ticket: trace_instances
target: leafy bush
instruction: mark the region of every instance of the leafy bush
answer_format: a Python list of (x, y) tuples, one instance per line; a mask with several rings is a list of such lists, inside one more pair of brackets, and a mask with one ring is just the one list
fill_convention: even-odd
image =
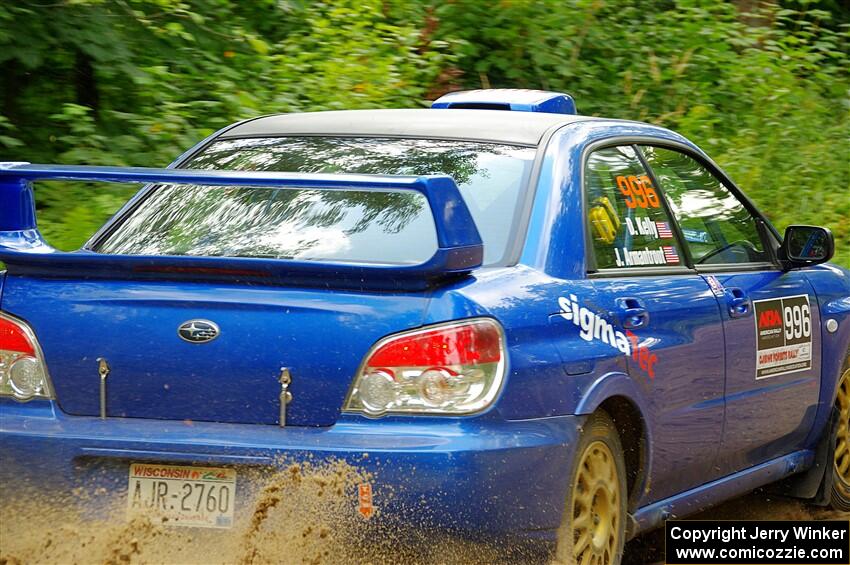
[[(648, 121), (676, 129), (694, 140), (716, 159), (780, 228), (792, 222), (829, 225), (837, 235), (838, 261), (850, 267), (850, 13), (837, 1), (790, 0), (760, 4), (751, 0), (723, 3), (712, 0), (481, 0), (328, 0), (321, 2), (274, 0), (234, 3), (223, 0), (78, 0), (48, 5), (27, 0), (0, 5), (0, 160), (163, 166), (211, 132), (238, 119), (266, 113), (347, 108), (416, 107), (451, 88), (518, 87), (572, 92), (582, 113)], [(68, 250), (79, 245), (129, 196), (126, 188), (98, 189), (54, 183), (37, 188), (42, 229), (53, 244)]]

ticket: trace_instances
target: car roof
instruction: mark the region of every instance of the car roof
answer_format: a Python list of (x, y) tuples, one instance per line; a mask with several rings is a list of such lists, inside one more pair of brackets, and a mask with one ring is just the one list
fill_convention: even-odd
[(588, 116), (534, 112), (525, 112), (494, 110), (434, 109), (380, 109), (367, 110), (328, 111), (271, 115), (241, 122), (222, 134), (218, 139), (254, 137), (299, 136), (346, 136), (430, 138), (494, 142), (516, 145), (537, 146), (546, 133), (561, 126), (577, 122), (598, 119)]

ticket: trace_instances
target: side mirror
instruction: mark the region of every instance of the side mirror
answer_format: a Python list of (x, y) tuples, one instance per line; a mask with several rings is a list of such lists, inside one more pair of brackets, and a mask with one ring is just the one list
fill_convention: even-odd
[(787, 270), (820, 264), (828, 261), (834, 256), (834, 240), (833, 235), (829, 229), (817, 226), (793, 225), (786, 229), (783, 241), (779, 250), (779, 258), (783, 266)]

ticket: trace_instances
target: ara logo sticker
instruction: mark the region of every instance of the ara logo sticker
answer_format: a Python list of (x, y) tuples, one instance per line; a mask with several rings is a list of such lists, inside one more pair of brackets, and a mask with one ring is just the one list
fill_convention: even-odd
[(812, 326), (811, 311), (808, 294), (788, 297), (754, 301), (755, 320), (757, 341), (756, 380), (790, 373), (808, 370), (812, 368)]
[(761, 312), (758, 317), (758, 326), (759, 330), (766, 328), (774, 328), (782, 325), (782, 317), (779, 310), (774, 308), (768, 308)]
[(599, 341), (616, 349), (636, 362), (641, 369), (647, 373), (651, 380), (655, 378), (654, 366), (658, 359), (656, 354), (652, 353), (648, 347), (640, 345), (640, 341), (637, 335), (627, 329), (625, 333), (618, 330), (604, 317), (589, 309), (580, 305), (576, 295), (572, 294), (568, 297), (559, 297), (560, 315), (579, 328), (579, 336), (587, 342)]

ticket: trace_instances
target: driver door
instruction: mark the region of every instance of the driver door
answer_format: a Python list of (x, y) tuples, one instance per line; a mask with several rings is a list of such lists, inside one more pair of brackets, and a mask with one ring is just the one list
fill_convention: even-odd
[(802, 448), (813, 421), (820, 388), (820, 316), (814, 291), (802, 270), (783, 272), (774, 261), (771, 249), (775, 241), (757, 211), (705, 163), (684, 152), (658, 147), (643, 147), (642, 151), (668, 202), (685, 240), (685, 250), (698, 273), (706, 279), (716, 297), (722, 318), (725, 344), (725, 422), (718, 464), (723, 474), (730, 474)]

